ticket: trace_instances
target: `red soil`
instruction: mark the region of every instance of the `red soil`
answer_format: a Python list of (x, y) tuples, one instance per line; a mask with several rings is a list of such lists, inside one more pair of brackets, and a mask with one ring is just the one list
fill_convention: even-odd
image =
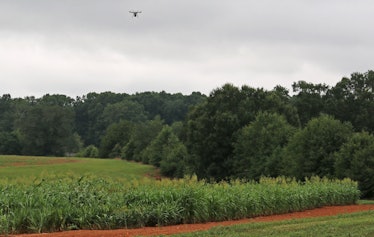
[(15, 237), (124, 237), (139, 236), (166, 235), (198, 231), (207, 230), (215, 226), (224, 226), (254, 222), (265, 222), (296, 219), (299, 218), (308, 218), (326, 216), (330, 216), (363, 211), (370, 210), (374, 210), (374, 205), (351, 205), (349, 206), (338, 206), (326, 207), (300, 212), (285, 214), (261, 217), (239, 220), (234, 221), (214, 222), (199, 224), (188, 224), (160, 227), (150, 227), (135, 229), (102, 230), (82, 230), (61, 232), (51, 233), (35, 234), (15, 235)]

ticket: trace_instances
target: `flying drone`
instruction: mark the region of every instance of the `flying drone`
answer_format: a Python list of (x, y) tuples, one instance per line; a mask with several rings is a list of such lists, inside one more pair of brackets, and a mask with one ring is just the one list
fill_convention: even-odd
[(143, 13), (140, 11), (130, 11), (128, 12), (133, 14), (133, 17), (137, 17), (139, 13)]

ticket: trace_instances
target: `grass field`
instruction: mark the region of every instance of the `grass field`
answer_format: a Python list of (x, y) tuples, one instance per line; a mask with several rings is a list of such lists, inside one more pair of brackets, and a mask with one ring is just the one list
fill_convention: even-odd
[(75, 158), (49, 157), (8, 156), (0, 156), (0, 180), (4, 182), (24, 182), (45, 178), (51, 179), (51, 177), (70, 177), (91, 176), (116, 179), (131, 180), (141, 178), (147, 175), (154, 175), (155, 170), (152, 166), (137, 164), (137, 163), (120, 160), (110, 159)]
[(263, 223), (253, 223), (224, 227), (215, 227), (208, 231), (201, 231), (188, 234), (171, 235), (175, 237), (214, 237), (218, 236), (223, 237), (266, 237), (270, 236), (285, 237), (310, 237), (314, 236), (323, 237), (374, 237), (374, 211), (371, 211), (357, 213), (337, 216), (317, 218), (311, 218)]

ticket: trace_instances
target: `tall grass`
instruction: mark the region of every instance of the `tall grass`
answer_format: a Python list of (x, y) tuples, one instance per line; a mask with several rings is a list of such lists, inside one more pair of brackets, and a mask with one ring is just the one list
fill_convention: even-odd
[(209, 184), (203, 181), (198, 181), (195, 177), (178, 180), (170, 180), (154, 181), (149, 179), (137, 180), (125, 183), (107, 179), (81, 177), (77, 179), (62, 179), (50, 181), (40, 180), (35, 180), (32, 185), (0, 184), (0, 233), (22, 233), (45, 232), (76, 229), (100, 229), (127, 228), (145, 226), (166, 225), (182, 223), (192, 223), (225, 220), (297, 211), (329, 205), (338, 205), (355, 203), (360, 198), (356, 183), (350, 180), (333, 180), (313, 178), (303, 183), (299, 183), (292, 179), (280, 178), (273, 179), (263, 178), (258, 183), (237, 181)]

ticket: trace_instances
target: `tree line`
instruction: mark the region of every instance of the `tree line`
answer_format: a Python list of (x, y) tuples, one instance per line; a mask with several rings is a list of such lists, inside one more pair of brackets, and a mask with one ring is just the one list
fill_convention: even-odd
[(315, 175), (341, 178), (348, 177), (358, 181), (364, 197), (374, 197), (374, 93), (374, 71), (363, 73), (354, 73), (349, 77), (342, 78), (336, 85), (331, 87), (324, 84), (316, 84), (300, 81), (293, 83), (291, 94), (285, 87), (277, 86), (269, 91), (244, 85), (239, 88), (229, 83), (215, 89), (207, 96), (197, 92), (188, 95), (151, 92), (138, 93), (131, 95), (108, 92), (102, 93), (91, 93), (74, 99), (64, 95), (46, 95), (40, 98), (30, 97), (12, 99), (10, 95), (3, 95), (0, 100), (0, 154), (46, 155), (52, 156), (75, 155), (89, 157), (117, 157), (141, 162), (159, 167), (162, 174), (171, 177), (182, 177), (187, 174), (195, 174), (200, 178), (211, 180), (220, 180), (236, 178), (257, 180), (262, 176), (290, 176), (302, 180)]

